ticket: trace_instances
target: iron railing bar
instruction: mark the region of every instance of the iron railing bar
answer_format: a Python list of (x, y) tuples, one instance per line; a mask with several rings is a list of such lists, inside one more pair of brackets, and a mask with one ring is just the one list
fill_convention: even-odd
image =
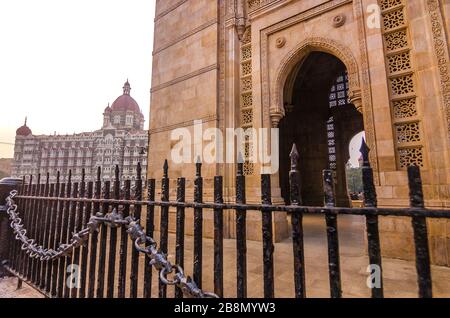
[[(338, 229), (337, 215), (326, 213), (325, 215), (328, 249), (329, 270), (330, 292), (331, 298), (342, 298), (341, 276), (340, 265), (339, 240)], [(325, 204), (327, 207), (331, 207), (335, 206), (335, 196), (333, 172), (332, 170), (323, 170), (323, 183), (325, 199)]]
[(159, 207), (178, 207), (193, 208), (233, 210), (237, 209), (249, 211), (262, 211), (300, 213), (312, 214), (323, 213), (351, 215), (368, 215), (391, 216), (400, 216), (407, 217), (422, 216), (432, 218), (450, 218), (450, 211), (445, 209), (413, 208), (374, 208), (370, 207), (358, 208), (332, 207), (295, 206), (291, 205), (279, 205), (247, 204), (225, 203), (222, 204), (212, 203), (179, 202), (173, 201), (147, 201), (125, 200), (103, 199), (84, 199), (62, 198), (58, 200), (58, 198), (32, 197), (26, 196), (17, 196), (18, 199), (31, 199), (56, 201), (85, 202), (114, 204), (135, 206), (136, 205), (142, 206), (147, 205)]
[[(88, 237), (85, 244), (82, 248), (80, 267), (81, 268), (80, 277), (80, 285), (78, 297), (81, 298), (85, 298), (87, 289), (87, 280), (88, 258), (90, 242), (90, 237)], [(92, 212), (92, 202), (86, 205), (83, 214), (82, 224), (82, 228), (86, 227), (87, 224)], [(87, 198), (91, 198), (93, 194), (93, 182), (88, 182), (87, 191)]]
[[(152, 269), (151, 258), (146, 253), (145, 257), (144, 274), (144, 298), (152, 298)], [(150, 237), (154, 237), (154, 206), (147, 206), (146, 225), (146, 235)], [(147, 192), (147, 196), (148, 200), (154, 200), (156, 192), (156, 180), (151, 178), (148, 182)], [(127, 235), (126, 231), (124, 235)]]
[[(303, 220), (303, 213), (291, 213), (292, 240), (294, 261), (294, 280), (295, 298), (306, 298), (305, 266), (304, 253), (304, 243)], [(290, 204), (297, 206), (302, 204), (300, 173), (298, 166), (299, 154), (295, 143), (290, 154), (291, 164), (291, 169), (289, 173), (290, 197)]]
[[(134, 247), (131, 254), (131, 263), (130, 286), (130, 298), (137, 298), (138, 296), (139, 267), (139, 253)], [(138, 163), (136, 175), (135, 188), (134, 198), (139, 201), (143, 200), (142, 199), (142, 187), (143, 185), (141, 177), (141, 167), (140, 163)], [(133, 217), (140, 223), (141, 215), (141, 208), (143, 207), (139, 205), (134, 207), (133, 213)]]
[[(169, 215), (169, 206), (161, 206), (160, 213), (160, 248), (163, 253), (168, 254), (168, 249)], [(163, 170), (163, 177), (161, 181), (161, 198), (162, 202), (170, 200), (169, 195), (169, 189), (170, 183), (168, 175), (168, 163), (165, 159)], [(167, 286), (160, 281), (159, 282), (159, 298), (166, 298), (167, 294)]]
[[(262, 230), (263, 252), (263, 263), (264, 285), (264, 298), (275, 298), (274, 289), (274, 262), (273, 257), (274, 253), (273, 234), (273, 228), (272, 211), (268, 210), (262, 210)], [(265, 205), (270, 206), (272, 202), (271, 199), (271, 176), (267, 174), (261, 176), (261, 191), (262, 201)]]
[[(183, 267), (184, 267), (184, 254), (185, 244), (184, 240), (185, 232), (185, 211), (184, 207), (178, 207), (176, 213), (176, 263)], [(183, 202), (185, 200), (186, 178), (179, 178), (177, 181), (177, 201)], [(183, 293), (180, 288), (176, 287), (175, 292), (175, 298), (183, 298)]]
[[(107, 288), (107, 293), (106, 291), (107, 298), (113, 298), (114, 294), (116, 267), (117, 242), (118, 228), (111, 227), (109, 230), (109, 246), (108, 265)], [(120, 173), (119, 168), (116, 164), (115, 173), (115, 178), (113, 184), (113, 193), (114, 199), (120, 199)], [(119, 205), (114, 203), (113, 208), (119, 214)]]
[[(195, 207), (194, 210), (194, 244), (193, 277), (194, 281), (201, 290), (202, 287), (202, 280), (203, 248), (202, 244), (203, 242), (203, 207)], [(197, 160), (196, 167), (196, 176), (194, 182), (194, 202), (199, 203), (203, 203), (203, 179), (201, 173), (201, 169), (202, 165), (200, 161), (201, 160)]]
[[(432, 281), (430, 263), (430, 257), (427, 226), (426, 218), (422, 216), (417, 216), (412, 218), (412, 223), (414, 235), (417, 277), (420, 298), (432, 298)], [(410, 194), (410, 203), (412, 207), (424, 207), (424, 200), (421, 175), (419, 167), (413, 166), (408, 168), (408, 179)]]
[[(236, 284), (237, 298), (247, 298), (247, 247), (246, 224), (246, 211), (242, 209), (236, 209), (236, 268), (237, 274), (236, 278), (237, 282)], [(241, 161), (238, 165), (236, 180), (236, 203), (242, 205), (246, 203), (246, 192), (245, 188), (246, 180), (244, 173), (243, 163)]]
[[(215, 209), (214, 212), (214, 286), (214, 293), (220, 297), (223, 297), (224, 293), (223, 260), (223, 240), (224, 236), (223, 229), (224, 231), (223, 216), (223, 210), (219, 209)], [(223, 177), (215, 177), (214, 182), (214, 194), (215, 202), (219, 203), (223, 202)]]
[[(96, 298), (104, 298), (105, 294), (106, 270), (106, 257), (107, 249), (106, 249), (108, 238), (108, 229), (105, 224), (101, 224), (100, 229), (100, 236), (99, 253), (98, 260), (97, 279)], [(109, 199), (111, 194), (111, 181), (104, 181), (104, 190), (102, 194), (104, 198)], [(102, 217), (106, 216), (109, 212), (109, 203), (103, 202), (101, 210), (101, 215)]]
[[(126, 294), (126, 278), (127, 268), (128, 246), (128, 234), (126, 228), (122, 227), (120, 235), (120, 252), (119, 250), (120, 258), (119, 268), (118, 289), (118, 298), (125, 298)], [(125, 199), (130, 199), (131, 195), (131, 180), (126, 180), (124, 184), (124, 195)], [(123, 208), (123, 217), (126, 218), (130, 215), (130, 206), (126, 204)]]
[[(72, 289), (76, 292), (76, 288), (72, 288), (74, 287), (69, 285), (68, 280), (72, 275), (71, 271), (68, 271), (74, 269), (68, 267), (75, 264), (78, 265), (78, 263), (73, 261), (74, 254), (72, 249), (72, 253), (65, 257), (65, 265), (66, 263), (64, 279), (65, 287), (63, 291), (63, 298), (71, 298)], [(72, 202), (70, 206), (68, 218), (68, 225), (66, 237), (66, 244), (69, 244), (73, 232), (75, 232), (75, 224), (77, 209), (78, 204), (76, 202)], [(73, 185), (73, 197), (75, 198), (79, 196), (79, 183), (75, 182)]]

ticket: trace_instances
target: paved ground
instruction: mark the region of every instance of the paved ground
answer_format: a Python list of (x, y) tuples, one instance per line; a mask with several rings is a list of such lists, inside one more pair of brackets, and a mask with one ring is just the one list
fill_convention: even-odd
[(18, 281), (17, 278), (0, 278), (0, 298), (43, 298), (43, 296), (39, 293), (29, 286), (25, 284), (22, 285), (22, 289), (17, 290), (17, 285)]
[[(370, 289), (366, 286), (368, 259), (365, 252), (364, 227), (364, 219), (356, 216), (340, 216), (339, 221), (340, 249), (343, 297), (370, 297)], [(308, 297), (329, 297), (328, 263), (327, 256), (327, 245), (324, 220), (322, 216), (308, 216), (304, 220), (306, 281)], [(383, 258), (385, 297), (417, 297), (417, 280), (414, 262)], [(290, 239), (276, 245), (274, 258), (275, 264), (275, 296), (280, 297), (294, 297), (292, 244)], [(248, 297), (263, 297), (263, 287), (262, 246), (261, 242), (248, 242)], [(225, 274), (224, 281), (226, 297), (235, 297), (236, 283), (236, 244), (235, 240), (224, 240), (224, 260)], [(435, 297), (450, 297), (450, 268), (432, 266), (433, 290)], [(204, 239), (203, 289), (213, 290), (213, 240)], [(40, 295), (28, 287), (16, 292), (17, 279), (0, 280), (0, 297), (40, 297)], [(193, 246), (192, 237), (186, 237), (185, 270), (187, 274), (192, 274), (192, 254)], [(169, 257), (173, 262), (174, 256), (175, 237), (170, 235), (170, 253)], [(140, 286), (139, 295), (142, 295), (143, 257), (140, 258)], [(153, 282), (153, 296), (157, 297), (157, 281), (155, 272)], [(169, 296), (173, 295), (173, 287), (168, 287)], [(128, 259), (128, 270), (131, 263)]]

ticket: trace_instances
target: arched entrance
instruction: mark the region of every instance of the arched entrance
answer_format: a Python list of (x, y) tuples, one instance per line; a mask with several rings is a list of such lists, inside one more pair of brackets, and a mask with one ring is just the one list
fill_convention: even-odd
[(312, 51), (293, 68), (286, 81), (283, 94), (285, 115), (279, 124), (280, 132), (280, 183), (281, 193), (285, 201), (289, 201), (289, 153), (293, 143), (296, 143), (300, 155), (299, 166), (301, 174), (302, 193), (303, 205), (319, 206), (323, 204), (322, 173), (324, 169), (330, 169), (335, 171), (337, 206), (349, 206), (350, 202), (346, 182), (346, 165), (349, 159), (349, 143), (353, 136), (364, 129), (363, 116), (350, 101), (348, 94), (349, 87), (347, 71), (343, 62), (333, 55), (324, 52)]

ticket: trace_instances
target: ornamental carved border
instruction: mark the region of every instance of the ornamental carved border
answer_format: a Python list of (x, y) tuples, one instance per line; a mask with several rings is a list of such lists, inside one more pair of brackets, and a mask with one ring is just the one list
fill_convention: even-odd
[(437, 59), (441, 87), (442, 91), (443, 105), (445, 116), (446, 116), (448, 133), (450, 139), (450, 83), (449, 60), (448, 44), (443, 26), (443, 19), (439, 2), (438, 0), (427, 0), (427, 6), (431, 22), (435, 54)]
[(249, 13), (257, 10), (267, 5), (269, 5), (272, 3), (280, 2), (283, 1), (287, 1), (285, 0), (248, 0)]
[(361, 88), (361, 93), (362, 105), (364, 106), (363, 113), (364, 124), (367, 144), (371, 150), (369, 154), (372, 167), (374, 171), (374, 182), (379, 185), (380, 183), (379, 173), (378, 154), (376, 140), (375, 122), (373, 112), (373, 98), (371, 88), (370, 70), (365, 26), (366, 26), (366, 21), (364, 15), (364, 6), (362, 0), (354, 0), (353, 3), (354, 14), (358, 25), (358, 30), (360, 53), (360, 67), (362, 83)]

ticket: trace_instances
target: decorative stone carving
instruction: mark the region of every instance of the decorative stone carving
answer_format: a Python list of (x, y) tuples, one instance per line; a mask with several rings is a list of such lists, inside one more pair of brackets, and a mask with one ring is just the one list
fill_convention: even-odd
[(351, 90), (350, 92), (349, 90), (349, 95), (350, 103), (354, 105), (357, 110), (361, 113), (363, 113), (363, 107), (361, 91), (359, 90)]
[[(240, 74), (241, 78), (241, 100), (240, 104), (241, 108), (240, 110), (241, 116), (241, 128), (248, 129), (253, 127), (254, 116), (253, 107), (253, 97), (252, 66), (251, 42), (252, 38), (251, 27), (248, 27), (244, 32), (241, 42), (241, 54), (240, 58), (241, 70)], [(250, 160), (253, 156), (253, 144), (254, 140), (248, 140), (245, 142), (244, 163), (244, 175), (254, 175), (254, 163)]]
[(344, 25), (346, 21), (346, 16), (344, 15), (338, 15), (334, 17), (332, 23), (333, 27), (338, 28)]
[(285, 46), (286, 42), (286, 38), (284, 37), (281, 37), (277, 38), (276, 42), (276, 46), (277, 48), (281, 48)]
[[(382, 11), (384, 44), (392, 110), (396, 143), (398, 164), (399, 168), (405, 168), (412, 165), (424, 166), (424, 153), (422, 145), (412, 147), (408, 144), (413, 143), (416, 145), (423, 140), (420, 129), (420, 119), (418, 118), (415, 79), (415, 74), (411, 58), (410, 49), (410, 43), (408, 36), (407, 17), (405, 13), (405, 6), (403, 0), (378, 0)], [(405, 119), (415, 121), (405, 123)]]
[(285, 112), (277, 111), (278, 110), (273, 110), (270, 115), (272, 128), (276, 128), (278, 127), (281, 120), (285, 115)]
[(448, 128), (448, 132), (450, 137), (450, 81), (449, 58), (449, 52), (447, 40), (443, 26), (443, 20), (440, 5), (437, 0), (427, 0), (427, 5), (431, 21), (435, 53), (437, 59), (442, 92), (444, 113), (446, 117)]
[(247, 4), (246, 6), (245, 0), (237, 0), (236, 3), (236, 28), (238, 36), (241, 41), (244, 37), (247, 25), (247, 14), (246, 10)]

